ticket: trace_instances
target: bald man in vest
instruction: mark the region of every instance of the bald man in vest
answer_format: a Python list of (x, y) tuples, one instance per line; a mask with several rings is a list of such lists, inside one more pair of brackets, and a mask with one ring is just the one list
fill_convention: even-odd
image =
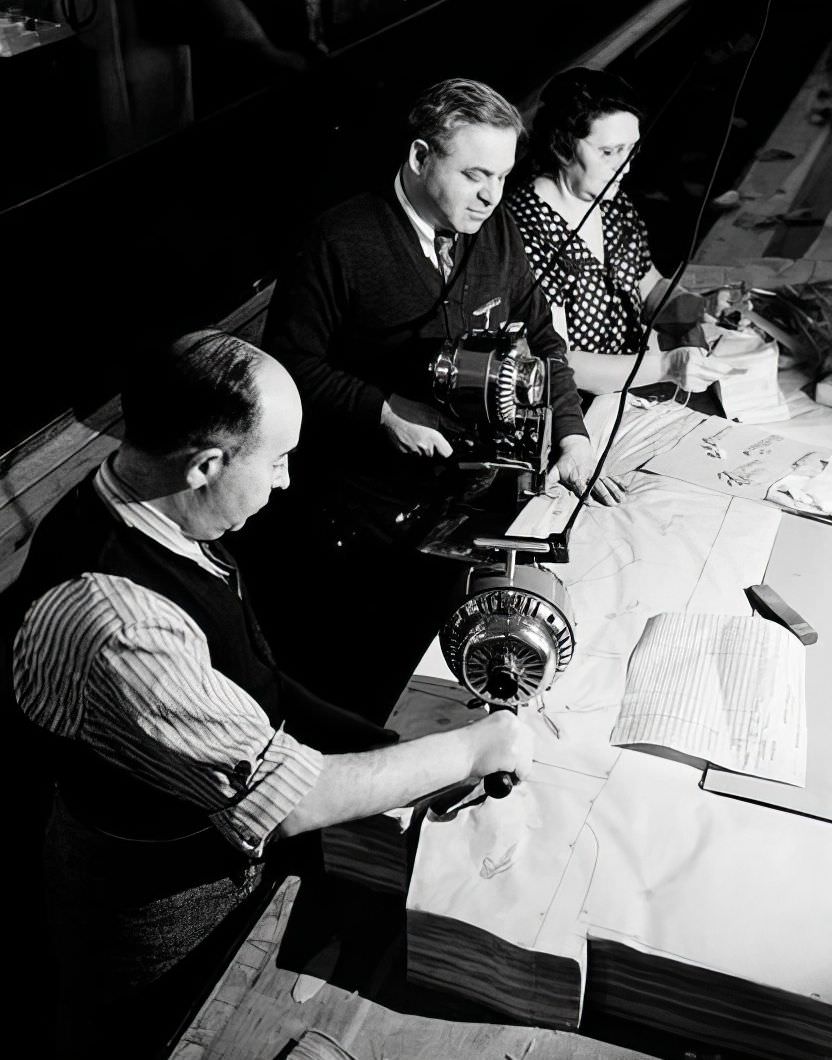
[(290, 453), (297, 444), (302, 415), (299, 393), (287, 371), (270, 356), (220, 331), (190, 334), (142, 362), (123, 389), (124, 442), (98, 470), (60, 502), (39, 527), (18, 586), (18, 625), (13, 651), (15, 695), (23, 715), (48, 744), (58, 783), (45, 845), (44, 876), (62, 988), (58, 1054), (63, 1057), (153, 1057), (189, 1008), (202, 975), (280, 871), (295, 835), (386, 810), (464, 779), (506, 769), (527, 777), (531, 764), (530, 735), (510, 713), (499, 713), (458, 731), (393, 745), (386, 731), (323, 702), (280, 673), (259, 628), (234, 562), (220, 542), (289, 484)]

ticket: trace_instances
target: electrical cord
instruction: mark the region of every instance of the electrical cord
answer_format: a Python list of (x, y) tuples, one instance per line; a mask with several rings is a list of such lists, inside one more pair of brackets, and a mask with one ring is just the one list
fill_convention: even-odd
[[(735, 91), (724, 135), (696, 218), (688, 251), (674, 272), (665, 291), (644, 326), (644, 332), (631, 370), (621, 391), (618, 407), (610, 435), (594, 470), (569, 519), (564, 527), (563, 534), (568, 535), (582, 508), (586, 503), (601, 473), (605, 461), (613, 445), (622, 420), (627, 396), (644, 358), (653, 324), (674, 292), (695, 250), (703, 217), (730, 137), (738, 102), (752, 64), (762, 42), (768, 23), (772, 0), (767, 0), (759, 31)], [(615, 181), (617, 174), (629, 161), (629, 155), (606, 187), (591, 205), (581, 222), (583, 222), (611, 184)], [(650, 126), (655, 125), (655, 119)]]
[(78, 11), (78, 0), (61, 0), (61, 11), (67, 23), (75, 32), (79, 32), (85, 29), (93, 23), (98, 13), (98, 0), (91, 0), (89, 8), (86, 14), (80, 15)]

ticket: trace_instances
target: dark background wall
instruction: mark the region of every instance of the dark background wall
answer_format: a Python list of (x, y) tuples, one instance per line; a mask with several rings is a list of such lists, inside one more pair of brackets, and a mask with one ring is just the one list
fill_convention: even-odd
[[(302, 76), (263, 69), (246, 53), (189, 26), (168, 28), (173, 38), (191, 37), (195, 121), (183, 130), (109, 162), (95, 121), (88, 53), (70, 39), (61, 59), (37, 66), (35, 52), (0, 61), (0, 93), (16, 100), (15, 120), (6, 132), (0, 219), (2, 258), (0, 352), (5, 398), (0, 425), (0, 453), (72, 405), (82, 414), (116, 391), (119, 363), (150, 329), (217, 320), (252, 293), (254, 284), (277, 274), (305, 219), (379, 177), (390, 179), (400, 158), (402, 118), (416, 91), (441, 77), (461, 74), (486, 80), (518, 103), (644, 5), (637, 0), (568, 4), (555, 0), (446, 0), (398, 23), (392, 2), (365, 6), (363, 22), (333, 24), (331, 55)], [(730, 99), (765, 8), (764, 0), (693, 0), (671, 32), (641, 43), (613, 64), (641, 90), (650, 113), (672, 102), (648, 137), (629, 186), (650, 224), (657, 264), (670, 271), (687, 250), (693, 218), (726, 122)], [(726, 190), (781, 113), (828, 36), (832, 4), (802, 0), (773, 0), (769, 30), (750, 75), (716, 192)], [(303, 47), (306, 26), (297, 5), (259, 4), (264, 23), (281, 46)], [(95, 162), (98, 167), (78, 177), (78, 168)]]
[[(369, 4), (362, 23), (336, 25), (330, 55), (304, 76), (268, 71), (208, 35), (186, 33), (193, 63), (194, 121), (181, 131), (118, 158), (109, 158), (96, 110), (88, 54), (71, 38), (55, 52), (0, 59), (0, 98), (8, 105), (0, 154), (0, 454), (72, 405), (82, 415), (116, 392), (120, 363), (151, 331), (217, 320), (278, 274), (308, 218), (378, 178), (390, 181), (401, 156), (403, 115), (416, 91), (441, 77), (463, 75), (487, 80), (518, 104), (643, 5), (637, 0), (598, 0), (591, 4), (538, 0), (447, 0), (392, 26)], [(657, 264), (669, 273), (688, 250), (694, 221), (726, 125), (732, 98), (765, 9), (764, 0), (694, 0), (669, 32), (641, 41), (612, 65), (641, 91), (649, 114), (660, 114), (631, 173), (630, 190), (647, 220)], [(49, 791), (40, 763), (12, 748), (12, 769), (7, 778), (6, 856), (13, 890), (11, 949), (15, 980), (10, 1001), (18, 1022), (47, 1033), (51, 985), (49, 949), (38, 919), (38, 850)], [(715, 194), (730, 188), (793, 96), (831, 34), (832, 6), (827, 0), (772, 0), (770, 25), (741, 98)], [(684, 1045), (596, 1019), (589, 1012), (586, 1031), (670, 1058), (686, 1056)], [(285, 20), (263, 21), (285, 47), (302, 47), (306, 28), (295, 4)]]

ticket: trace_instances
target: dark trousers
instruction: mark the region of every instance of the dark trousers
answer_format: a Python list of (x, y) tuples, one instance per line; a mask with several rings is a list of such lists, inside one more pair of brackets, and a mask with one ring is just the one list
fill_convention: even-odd
[(287, 874), (305, 872), (307, 862), (314, 875), (320, 865), (319, 833), (273, 844), (268, 857), (256, 862), (243, 861), (213, 829), (207, 834), (169, 843), (148, 843), (116, 839), (77, 822), (58, 796), (46, 836), (44, 866), (46, 908), (52, 931), (59, 983), (55, 1056), (61, 1060), (96, 1060), (115, 1057), (148, 1060), (163, 1057), (196, 1012), (276, 887)]

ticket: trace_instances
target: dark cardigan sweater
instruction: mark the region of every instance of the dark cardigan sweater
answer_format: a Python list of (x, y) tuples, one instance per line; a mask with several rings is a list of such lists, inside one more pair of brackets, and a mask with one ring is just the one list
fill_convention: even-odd
[[(365, 193), (332, 209), (314, 223), (288, 282), (278, 282), (264, 331), (263, 345), (293, 373), (305, 407), (298, 476), (319, 491), (339, 484), (349, 492), (412, 501), (435, 474), (436, 463), (396, 453), (379, 424), (382, 402), (392, 393), (433, 404), (429, 366), (447, 336), (441, 305), (442, 278), (424, 256), (417, 235), (391, 190), (388, 195)], [(502, 301), (491, 313), (490, 327), (517, 320), (526, 322), (530, 348), (536, 355), (553, 358), (553, 442), (569, 434), (586, 434), (572, 373), (565, 360), (563, 340), (555, 333), (545, 298), (539, 289), (530, 293), (532, 279), (521, 238), (509, 215), (500, 207), (475, 236), (460, 236), (455, 251), (455, 270), (447, 304), (450, 335), (456, 340), (464, 331), (483, 326), (484, 317), (473, 312), (498, 296)]]

